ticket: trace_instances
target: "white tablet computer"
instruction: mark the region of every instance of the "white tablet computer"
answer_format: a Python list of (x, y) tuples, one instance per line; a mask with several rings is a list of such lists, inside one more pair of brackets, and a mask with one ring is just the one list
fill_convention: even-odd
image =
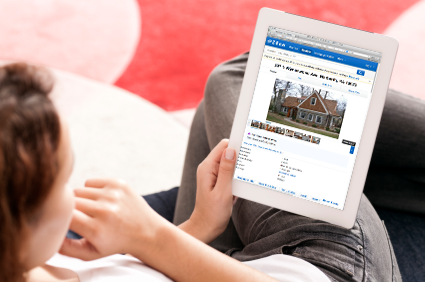
[(269, 9), (263, 8), (259, 14), (228, 147), (236, 148), (238, 158), (233, 181), (233, 195), (305, 216), (329, 222), (350, 229), (354, 224), (370, 161), (399, 42), (390, 37), (358, 30)]

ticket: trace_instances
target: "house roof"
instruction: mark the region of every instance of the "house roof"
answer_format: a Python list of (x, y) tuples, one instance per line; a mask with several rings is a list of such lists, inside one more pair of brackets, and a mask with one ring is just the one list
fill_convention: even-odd
[(332, 100), (324, 99), (325, 104), (330, 114), (334, 116), (339, 116), (337, 112), (336, 113), (337, 102), (336, 100)]
[[(340, 115), (336, 112), (337, 102), (338, 101), (334, 100), (325, 99), (316, 91), (314, 91), (310, 96), (306, 97), (302, 97), (304, 101), (300, 103), (299, 103), (298, 107), (300, 108), (317, 111), (317, 112), (328, 113), (334, 116), (340, 117), (338, 116)], [(321, 102), (314, 105), (311, 105), (311, 103), (306, 101), (310, 101), (313, 97), (318, 99)]]
[[(298, 105), (299, 108), (305, 109), (328, 114), (328, 111), (326, 106), (323, 101), (323, 99), (319, 94), (318, 92), (314, 91), (310, 96)], [(318, 100), (313, 106), (311, 103), (312, 98), (316, 98)]]
[(282, 105), (282, 106), (287, 107), (296, 107), (300, 104), (297, 100), (301, 98), (293, 97), (286, 97), (283, 104)]

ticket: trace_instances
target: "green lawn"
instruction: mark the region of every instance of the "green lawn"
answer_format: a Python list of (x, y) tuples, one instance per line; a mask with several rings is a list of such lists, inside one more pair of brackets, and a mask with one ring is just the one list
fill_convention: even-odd
[(329, 132), (324, 130), (315, 129), (312, 127), (304, 125), (300, 123), (288, 121), (283, 118), (285, 117), (278, 115), (280, 114), (272, 113), (268, 113), (267, 118), (267, 120), (289, 126), (297, 128), (308, 131), (327, 136), (329, 137), (338, 139), (339, 135), (338, 133)]

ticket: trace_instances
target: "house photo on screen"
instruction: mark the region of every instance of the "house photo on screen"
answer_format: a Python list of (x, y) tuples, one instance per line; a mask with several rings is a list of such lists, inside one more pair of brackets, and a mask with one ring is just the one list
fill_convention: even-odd
[(347, 106), (347, 100), (344, 95), (331, 91), (280, 79), (276, 79), (274, 84), (267, 116), (267, 120), (273, 122), (316, 133), (322, 135), (338, 139), (341, 127), (343, 123), (345, 111)]

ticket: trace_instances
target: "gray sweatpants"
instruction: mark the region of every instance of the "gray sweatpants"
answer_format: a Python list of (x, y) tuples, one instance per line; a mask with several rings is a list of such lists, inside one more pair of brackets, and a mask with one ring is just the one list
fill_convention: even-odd
[[(321, 270), (333, 281), (402, 281), (391, 243), (383, 223), (367, 198), (363, 195), (354, 227), (349, 230), (321, 221), (304, 217), (242, 199), (239, 199), (234, 207), (232, 217), (225, 232), (214, 241), (211, 246), (241, 261), (247, 261), (277, 254), (283, 254), (295, 256), (310, 262)], [(211, 73), (206, 86), (204, 99), (200, 104), (196, 112), (191, 129), (184, 167), (182, 182), (179, 191), (174, 220), (174, 224), (180, 224), (189, 218), (195, 206), (196, 190), (196, 173), (197, 167), (222, 138), (229, 138), (248, 56), (248, 52), (220, 65)], [(400, 147), (394, 152), (390, 145), (402, 137), (393, 135), (395, 130), (393, 121), (397, 122), (414, 98), (393, 91), (389, 91), (370, 171), (380, 166), (385, 167), (393, 154), (400, 160), (400, 165), (405, 165), (409, 157), (414, 159), (414, 155), (404, 156)], [(384, 192), (388, 186), (379, 185), (379, 175), (368, 177), (367, 183), (372, 183), (370, 189), (378, 204), (390, 204), (394, 208), (390, 200), (382, 200), (379, 190), (392, 196), (397, 195), (397, 188)], [(417, 202), (406, 206), (400, 205), (394, 207), (401, 210), (412, 209), (418, 213), (425, 208)], [(403, 132), (410, 130), (405, 126), (399, 129)], [(389, 180), (398, 178), (393, 175), (386, 176)], [(416, 109), (425, 109), (424, 104)], [(399, 185), (401, 180), (397, 180)]]

